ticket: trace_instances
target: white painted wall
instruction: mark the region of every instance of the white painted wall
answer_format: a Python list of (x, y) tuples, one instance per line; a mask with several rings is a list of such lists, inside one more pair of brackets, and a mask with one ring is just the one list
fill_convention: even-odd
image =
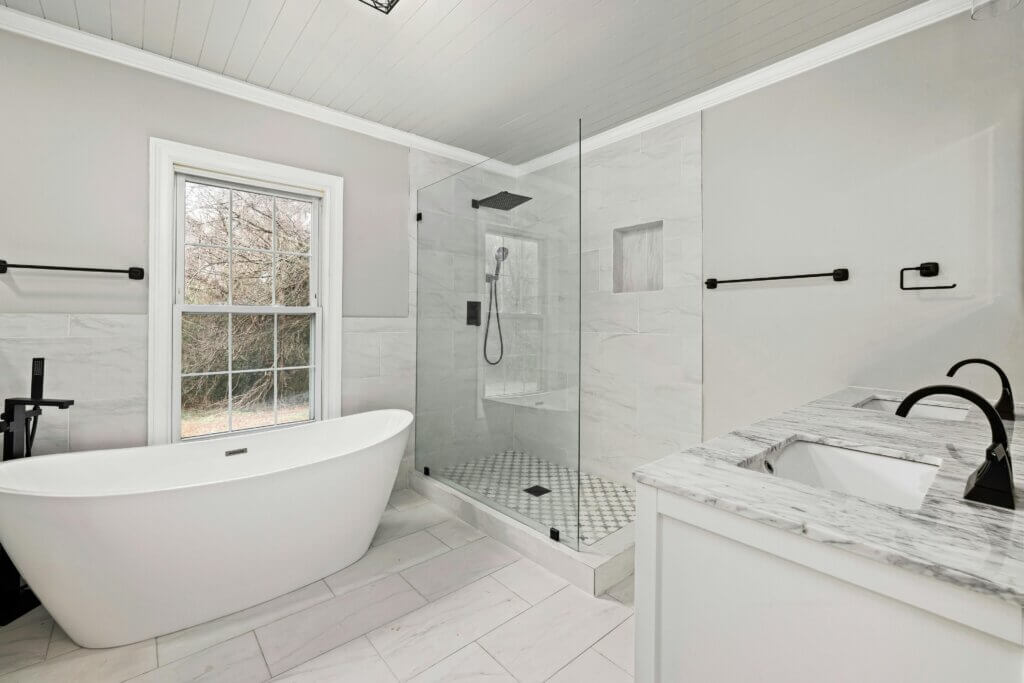
[[(849, 266), (852, 280), (723, 286), (715, 291), (704, 290), (704, 438), (710, 438), (854, 383), (906, 390), (941, 381), (950, 364), (971, 355), (994, 359), (1023, 388), (1022, 288), (1024, 153), (1024, 31), (1019, 12), (1002, 21), (976, 22), (958, 16), (706, 111), (703, 130), (704, 276), (721, 278), (824, 271)], [(919, 293), (899, 291), (898, 270), (925, 261), (939, 261), (943, 272), (929, 283), (958, 283), (956, 290)], [(988, 370), (964, 370), (958, 379), (994, 397), (998, 384)]]
[[(344, 308), (346, 316), (406, 316), (408, 312), (408, 255), (407, 222), (409, 200), (408, 149), (403, 147), (23, 37), (0, 31), (0, 89), (3, 93), (3, 113), (0, 117), (0, 190), (2, 257), (12, 262), (123, 267), (146, 264), (148, 219), (148, 147), (150, 135), (344, 177)], [(15, 271), (0, 278), (0, 312), (39, 313), (146, 313), (147, 284), (118, 278)]]

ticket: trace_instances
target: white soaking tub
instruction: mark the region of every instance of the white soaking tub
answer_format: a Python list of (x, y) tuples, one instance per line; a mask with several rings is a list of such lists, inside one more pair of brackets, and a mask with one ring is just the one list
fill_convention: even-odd
[(118, 646), (182, 629), (261, 603), (334, 573), (359, 559), (367, 551), (392, 490), (414, 416), (405, 410), (382, 410), (275, 430), (170, 445), (32, 457), (0, 464), (0, 541), (41, 602), (76, 643), (91, 648)]

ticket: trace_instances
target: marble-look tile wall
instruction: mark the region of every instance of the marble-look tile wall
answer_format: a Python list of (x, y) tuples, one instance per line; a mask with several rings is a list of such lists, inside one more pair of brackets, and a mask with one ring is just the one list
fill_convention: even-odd
[[(701, 122), (699, 113), (583, 155), (582, 255), (581, 468), (614, 481), (630, 484), (632, 469), (699, 442), (701, 434), (702, 333), (701, 318)], [(614, 292), (614, 246), (616, 229), (661, 221), (662, 287), (654, 291)]]
[[(0, 314), (0, 398), (29, 395), (31, 359), (40, 355), (46, 359), (46, 396), (76, 400), (69, 410), (43, 409), (33, 453), (43, 454), (146, 445), (147, 439), (147, 316), (143, 314)], [(415, 308), (412, 300), (409, 318), (345, 318), (344, 327), (342, 406), (344, 414), (395, 407), (413, 410), (415, 394)], [(413, 449), (411, 440), (398, 485), (406, 487)]]
[(46, 359), (45, 393), (47, 397), (73, 399), (76, 403), (68, 410), (45, 408), (40, 419), (33, 453), (40, 454), (142, 445), (146, 444), (147, 316), (138, 314), (13, 314), (0, 314), (0, 398), (30, 395), (31, 358), (40, 356)]

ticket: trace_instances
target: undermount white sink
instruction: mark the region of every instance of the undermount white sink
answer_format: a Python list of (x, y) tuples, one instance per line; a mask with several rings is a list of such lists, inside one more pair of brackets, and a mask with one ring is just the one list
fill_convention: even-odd
[(918, 509), (933, 482), (941, 462), (920, 462), (802, 440), (794, 440), (777, 453), (765, 458), (759, 458), (741, 463), (743, 467), (772, 474), (811, 486), (847, 494), (908, 509)]
[[(926, 402), (919, 402), (912, 407), (908, 417), (920, 417), (956, 421), (964, 421), (967, 417), (969, 410), (965, 407), (958, 407)], [(857, 407), (895, 414), (901, 402), (896, 400), (873, 398), (857, 406)]]

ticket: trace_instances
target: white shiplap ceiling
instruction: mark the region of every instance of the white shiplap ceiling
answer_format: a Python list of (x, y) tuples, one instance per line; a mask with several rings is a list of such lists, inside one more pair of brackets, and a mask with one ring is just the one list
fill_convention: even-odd
[(464, 149), (518, 164), (572, 143), (580, 117), (587, 136), (599, 133), (919, 4), (924, 0), (401, 0), (389, 16), (354, 0), (0, 0), (0, 4), (61, 24)]

